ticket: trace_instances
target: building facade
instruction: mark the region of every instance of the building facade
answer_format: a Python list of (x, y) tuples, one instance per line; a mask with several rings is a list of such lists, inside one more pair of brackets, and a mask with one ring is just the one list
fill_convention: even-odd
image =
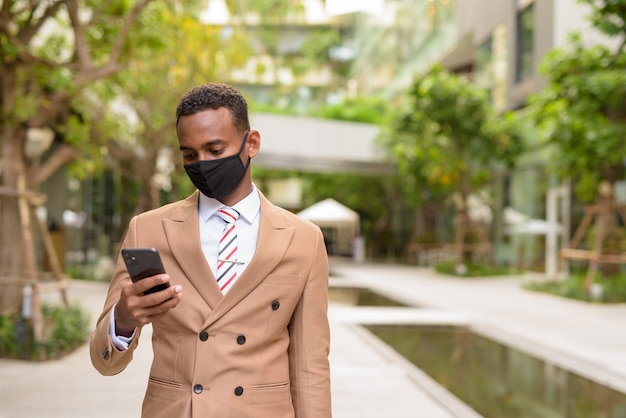
[[(546, 53), (555, 48), (567, 47), (571, 31), (579, 33), (585, 45), (611, 42), (594, 29), (587, 20), (590, 8), (574, 0), (387, 0), (384, 15), (376, 19), (370, 17), (358, 19), (354, 32), (357, 44), (352, 76), (362, 94), (381, 94), (393, 100), (402, 95), (416, 77), (427, 72), (432, 65), (439, 64), (452, 72), (466, 76), (478, 85), (487, 89), (496, 109), (501, 111), (514, 110), (522, 117), (529, 97), (546, 85), (538, 69)], [(527, 152), (519, 158), (518, 165), (513, 172), (502, 173), (493, 191), (494, 246), (496, 260), (513, 264), (524, 268), (543, 269), (548, 258), (554, 258), (554, 247), (548, 255), (546, 243), (557, 238), (564, 244), (568, 238), (570, 199), (566, 194), (559, 197), (559, 220), (564, 224), (558, 237), (550, 236), (543, 232), (511, 235), (506, 234), (505, 207), (534, 219), (545, 220), (550, 192), (562, 187), (546, 174), (545, 165), (547, 159), (552, 158), (542, 146), (530, 122), (526, 130)]]

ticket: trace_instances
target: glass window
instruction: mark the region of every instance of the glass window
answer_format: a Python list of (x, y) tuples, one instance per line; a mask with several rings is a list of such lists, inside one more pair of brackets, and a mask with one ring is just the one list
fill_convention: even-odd
[(491, 35), (490, 37), (477, 48), (475, 62), (475, 80), (478, 85), (488, 91), (490, 99), (492, 95), (493, 81), (493, 39)]
[(516, 65), (516, 81), (520, 81), (534, 74), (533, 73), (534, 32), (535, 22), (534, 6), (531, 2), (531, 4), (519, 12), (517, 16), (517, 36)]

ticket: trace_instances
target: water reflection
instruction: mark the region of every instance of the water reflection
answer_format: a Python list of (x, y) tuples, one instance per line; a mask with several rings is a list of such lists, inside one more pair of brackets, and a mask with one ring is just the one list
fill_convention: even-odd
[(372, 332), (486, 418), (555, 418), (559, 417), (578, 418), (626, 418), (626, 394), (611, 389), (516, 350), (475, 334), (463, 328), (438, 326), (432, 327), (405, 325), (367, 326)]
[(353, 287), (331, 286), (328, 293), (329, 301), (354, 306), (392, 306), (401, 307), (406, 305), (374, 292), (367, 288), (361, 287)]

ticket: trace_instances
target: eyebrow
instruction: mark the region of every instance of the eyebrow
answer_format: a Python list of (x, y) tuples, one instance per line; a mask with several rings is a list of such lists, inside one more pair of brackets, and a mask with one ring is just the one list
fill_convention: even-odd
[[(216, 138), (218, 139), (213, 139), (205, 142), (201, 144), (200, 148), (206, 148), (212, 146), (227, 143), (229, 142), (225, 140), (220, 138)], [(188, 150), (193, 150), (193, 148), (181, 145), (180, 144), (179, 149), (179, 150), (183, 151)]]

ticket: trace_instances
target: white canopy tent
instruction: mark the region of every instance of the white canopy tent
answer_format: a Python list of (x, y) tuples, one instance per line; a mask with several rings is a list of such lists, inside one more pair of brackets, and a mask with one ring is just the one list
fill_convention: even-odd
[(548, 235), (550, 233), (560, 233), (562, 229), (562, 225), (558, 223), (552, 222), (545, 220), (532, 218), (510, 207), (506, 207), (503, 211), (503, 216), (505, 225), (505, 233), (510, 234)]
[(323, 232), (329, 254), (334, 255), (351, 255), (353, 250), (353, 239), (360, 234), (360, 217), (358, 213), (331, 198), (328, 198), (314, 204), (298, 213), (296, 215), (319, 226)]

